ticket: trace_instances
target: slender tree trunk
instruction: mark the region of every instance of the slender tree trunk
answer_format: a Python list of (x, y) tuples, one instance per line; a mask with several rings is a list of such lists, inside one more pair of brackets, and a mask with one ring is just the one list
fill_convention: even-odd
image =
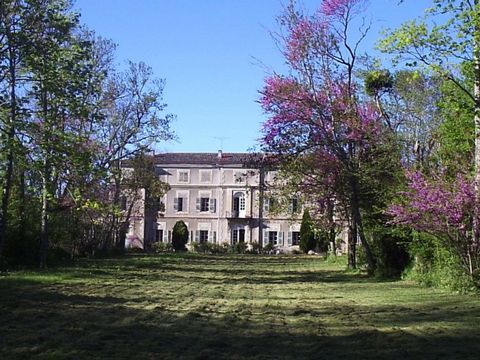
[(351, 269), (356, 269), (356, 251), (357, 231), (356, 224), (353, 218), (351, 218), (350, 221), (348, 232), (348, 268)]
[[(480, 19), (480, 15), (476, 14), (474, 16), (475, 23), (473, 56), (474, 74), (474, 88), (475, 110), (474, 114), (475, 134), (475, 152), (474, 159), (475, 177), (474, 181), (475, 197), (473, 227), (473, 252), (478, 253), (480, 246)], [(479, 0), (474, 0), (475, 12), (479, 6)]]
[(40, 247), (40, 268), (45, 268), (47, 263), (47, 259), (49, 244), (49, 227), (49, 223), (48, 219), (49, 215), (48, 211), (49, 203), (49, 173), (48, 162), (49, 161), (45, 160), (42, 179), (42, 197), (41, 220)]
[(8, 212), (13, 176), (14, 150), (15, 140), (15, 129), (17, 113), (16, 88), (16, 51), (11, 45), (9, 49), (9, 66), (10, 88), (10, 112), (7, 127), (7, 137), (6, 141), (7, 145), (7, 152), (6, 167), (3, 184), (3, 188), (2, 201), (0, 211), (0, 256), (2, 255), (5, 241), (7, 225)]

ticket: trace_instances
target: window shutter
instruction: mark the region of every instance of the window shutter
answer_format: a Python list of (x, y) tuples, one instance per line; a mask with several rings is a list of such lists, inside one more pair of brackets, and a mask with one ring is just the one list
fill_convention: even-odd
[(195, 232), (195, 242), (197, 242), (197, 244), (200, 240), (200, 232), (201, 231), (197, 230)]
[(165, 230), (163, 230), (163, 239), (162, 241), (166, 243), (167, 241), (168, 243), (168, 232)]
[(234, 241), (234, 229), (231, 229), (230, 234), (230, 238), (232, 246), (234, 244), (233, 239)]
[(216, 209), (216, 199), (214, 199), (210, 198), (209, 203), (209, 209), (211, 213), (215, 213)]
[(267, 230), (263, 230), (263, 246), (269, 243), (268, 232)]
[(177, 211), (178, 211), (179, 207), (178, 209), (179, 202), (179, 198), (174, 198), (174, 210)]
[(288, 234), (288, 246), (292, 246), (292, 232), (289, 231)]
[(172, 240), (172, 231), (169, 230), (168, 233), (168, 242), (171, 242)]
[(201, 202), (200, 198), (196, 198), (196, 208), (197, 212), (199, 212), (201, 208)]
[(269, 198), (265, 198), (264, 201), (263, 206), (264, 204), (264, 209), (262, 209), (266, 212), (269, 212), (270, 206), (270, 200)]
[(278, 244), (282, 246), (284, 245), (284, 233), (282, 232), (278, 232)]
[(216, 243), (216, 231), (213, 231), (213, 242)]

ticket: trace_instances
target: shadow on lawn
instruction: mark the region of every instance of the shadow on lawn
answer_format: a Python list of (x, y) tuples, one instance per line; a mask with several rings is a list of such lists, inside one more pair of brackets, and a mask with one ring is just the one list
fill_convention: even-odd
[(442, 331), (414, 335), (403, 328), (421, 324), (427, 315), (430, 322), (463, 321), (465, 315), (477, 320), (480, 315), (478, 308), (452, 310), (448, 312), (387, 306), (381, 307), (326, 307), (321, 311), (269, 307), (250, 309), (256, 316), (244, 317), (234, 314), (207, 313), (198, 309), (185, 313), (172, 313), (159, 306), (148, 310), (127, 306), (122, 299), (111, 296), (64, 295), (41, 287), (23, 284), (11, 289), (0, 288), (0, 310), (2, 314), (0, 325), (0, 359), (92, 359), (227, 359), (239, 358), (272, 359), (413, 359), (428, 359), (451, 358), (476, 359), (480, 350), (479, 334), (475, 323), (453, 333)]

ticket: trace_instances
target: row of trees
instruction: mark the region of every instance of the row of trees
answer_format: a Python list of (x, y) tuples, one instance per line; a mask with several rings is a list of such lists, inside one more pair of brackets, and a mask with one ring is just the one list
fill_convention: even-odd
[[(164, 113), (165, 105), (162, 100), (164, 81), (154, 78), (151, 68), (142, 63), (129, 63), (123, 71), (116, 71), (114, 64), (114, 46), (110, 41), (100, 38), (80, 24), (78, 13), (72, 11), (72, 4), (66, 0), (2, 0), (0, 4), (0, 182), (2, 191), (0, 213), (0, 254), (12, 258), (29, 258), (45, 267), (49, 248), (60, 245), (71, 250), (71, 254), (91, 252), (121, 244), (126, 222), (120, 216), (122, 186), (138, 190), (140, 182), (147, 183), (153, 194), (162, 190), (162, 186), (146, 176), (129, 177), (129, 184), (122, 184), (121, 161), (143, 152), (154, 142), (173, 137), (169, 125), (174, 116)], [(136, 162), (140, 169), (151, 169), (151, 164), (142, 156)]]
[[(478, 27), (480, 6), (477, 1), (435, 0), (423, 20), (412, 21), (393, 31), (379, 43), (384, 52), (397, 55), (394, 62), (396, 68), (384, 69), (378, 59), (373, 60), (366, 55), (359, 56), (359, 48), (369, 29), (369, 22), (359, 20), (367, 2), (363, 0), (324, 0), (315, 14), (309, 16), (292, 1), (278, 19), (282, 30), (276, 37), (288, 68), (287, 74), (274, 74), (267, 78), (259, 102), (269, 117), (263, 127), (262, 148), (273, 156), (268, 159), (282, 169), (281, 176), (289, 184), (288, 191), (299, 191), (312, 204), (319, 227), (332, 234), (348, 226), (349, 248), (348, 266), (355, 269), (358, 260), (356, 244), (360, 240), (362, 256), (369, 272), (383, 270), (389, 273), (402, 270), (408, 257), (407, 251), (421, 263), (421, 257), (414, 251), (421, 242), (427, 247), (441, 247), (472, 281), (477, 279), (480, 266), (480, 209), (480, 34)], [(446, 23), (434, 25), (428, 17), (441, 14)]]

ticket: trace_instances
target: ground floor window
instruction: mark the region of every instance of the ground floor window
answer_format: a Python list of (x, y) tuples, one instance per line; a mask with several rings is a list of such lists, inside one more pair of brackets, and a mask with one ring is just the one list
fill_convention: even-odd
[(202, 243), (208, 242), (209, 231), (207, 230), (200, 230), (199, 233), (199, 242)]
[(235, 244), (239, 242), (245, 242), (245, 229), (232, 229), (232, 244)]
[(291, 245), (299, 245), (300, 241), (300, 232), (298, 231), (293, 231), (291, 234), (292, 238), (291, 241)]
[(278, 232), (276, 231), (269, 231), (268, 234), (268, 242), (273, 245), (277, 245), (278, 243)]
[(155, 238), (155, 242), (163, 242), (163, 229), (156, 229)]

